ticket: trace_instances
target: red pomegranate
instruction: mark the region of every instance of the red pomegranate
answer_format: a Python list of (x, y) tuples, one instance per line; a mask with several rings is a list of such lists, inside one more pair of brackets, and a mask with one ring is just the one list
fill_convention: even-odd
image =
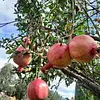
[(14, 54), (13, 60), (18, 66), (18, 71), (21, 72), (22, 72), (22, 68), (26, 66), (30, 63), (32, 59), (32, 55), (29, 53), (27, 52), (29, 51), (21, 46), (19, 46), (16, 50), (17, 54), (15, 56)]
[(69, 48), (70, 54), (72, 58), (79, 62), (83, 62), (86, 63), (91, 61), (94, 57), (96, 55), (97, 45), (94, 39), (91, 37), (87, 35), (78, 35), (80, 36), (76, 36), (70, 41), (69, 46)]
[(53, 47), (52, 45), (48, 51), (47, 56), (48, 59), (48, 63), (41, 68), (42, 72), (45, 73), (47, 69), (49, 69), (53, 67), (56, 68), (63, 68), (67, 66), (71, 63), (71, 58), (69, 53), (69, 49), (67, 45), (62, 43), (57, 43), (53, 45)]
[(47, 57), (49, 62), (55, 66), (53, 67), (60, 68), (64, 67), (70, 64), (71, 62), (71, 58), (69, 53), (69, 49), (67, 45), (62, 43), (57, 43), (50, 47), (49, 51), (48, 49)]
[(27, 91), (28, 96), (30, 100), (45, 100), (47, 98), (48, 94), (48, 86), (45, 81), (44, 81), (41, 79), (37, 78), (31, 82), (30, 83), (28, 86)]

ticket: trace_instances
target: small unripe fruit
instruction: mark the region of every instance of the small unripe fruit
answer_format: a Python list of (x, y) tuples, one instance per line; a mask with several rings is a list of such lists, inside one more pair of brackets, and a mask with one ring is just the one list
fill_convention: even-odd
[(97, 48), (97, 45), (94, 39), (87, 35), (78, 35), (80, 36), (76, 36), (70, 41), (69, 46), (69, 48), (70, 54), (72, 58), (79, 62), (84, 62), (85, 63), (89, 62), (93, 59), (96, 54), (97, 50), (96, 52)]
[(27, 91), (28, 96), (30, 100), (45, 100), (47, 98), (48, 94), (48, 86), (45, 81), (44, 81), (41, 79), (37, 78), (31, 82), (30, 83), (28, 86)]
[(31, 44), (30, 38), (28, 37), (24, 37), (23, 40), (24, 45), (27, 46)]

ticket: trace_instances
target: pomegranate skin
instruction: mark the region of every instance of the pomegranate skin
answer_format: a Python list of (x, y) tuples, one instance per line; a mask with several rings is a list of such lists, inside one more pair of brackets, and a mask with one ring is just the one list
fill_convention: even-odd
[(96, 54), (97, 45), (94, 39), (87, 35), (78, 35), (80, 36), (76, 36), (70, 41), (69, 46), (69, 48), (70, 54), (72, 58), (79, 62), (87, 63), (91, 61), (94, 57)]
[(30, 54), (24, 54), (24, 55), (21, 53), (17, 54), (17, 55), (13, 57), (13, 61), (18, 65), (23, 67), (28, 65), (31, 61), (32, 59), (32, 55)]
[(49, 51), (48, 49), (47, 57), (49, 62), (53, 64), (55, 68), (61, 68), (65, 67), (71, 63), (71, 59), (68, 46), (65, 44), (61, 43), (57, 43), (50, 47)]
[(48, 86), (45, 81), (44, 81), (41, 79), (37, 78), (31, 82), (30, 83), (28, 86), (27, 91), (28, 96), (30, 100), (45, 100), (47, 98), (48, 94)]
[(24, 46), (20, 46), (16, 49), (17, 55), (16, 53), (13, 57), (13, 61), (18, 65), (18, 72), (22, 72), (23, 67), (27, 66), (31, 61), (32, 59), (32, 54), (28, 53), (28, 50), (23, 47)]

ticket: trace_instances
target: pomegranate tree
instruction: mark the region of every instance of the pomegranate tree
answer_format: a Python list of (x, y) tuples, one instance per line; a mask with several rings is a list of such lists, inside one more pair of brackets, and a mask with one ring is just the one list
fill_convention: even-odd
[(39, 78), (37, 78), (31, 82), (30, 83), (28, 86), (27, 91), (28, 96), (30, 100), (45, 100), (47, 98), (48, 94), (48, 84), (47, 86), (46, 82)]
[(93, 59), (96, 54), (97, 50), (97, 45), (94, 39), (91, 37), (87, 35), (78, 35), (80, 36), (75, 36), (70, 42), (69, 44), (69, 48), (70, 54), (72, 58), (79, 62), (84, 62), (85, 63), (89, 62)]
[(22, 72), (23, 67), (27, 66), (31, 61), (32, 57), (32, 56), (29, 52), (28, 50), (21, 46), (20, 46), (16, 49), (15, 53), (16, 52), (13, 58), (13, 60), (18, 66), (18, 71), (21, 72)]
[(71, 58), (69, 53), (69, 49), (67, 45), (62, 43), (58, 43), (54, 44), (54, 45), (49, 48), (51, 49), (49, 49), (47, 54), (48, 62), (43, 68), (42, 66), (42, 70), (43, 72), (47, 69), (51, 68), (52, 67), (59, 68), (63, 68), (70, 64), (71, 62)]

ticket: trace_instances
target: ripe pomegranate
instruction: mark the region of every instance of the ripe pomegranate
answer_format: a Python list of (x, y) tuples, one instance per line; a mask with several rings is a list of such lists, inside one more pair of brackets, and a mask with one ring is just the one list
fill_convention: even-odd
[(31, 82), (30, 83), (28, 86), (27, 91), (28, 96), (30, 100), (45, 100), (47, 98), (48, 94), (48, 86), (45, 81), (44, 81), (41, 79), (37, 78)]
[(97, 45), (94, 39), (87, 35), (78, 35), (80, 36), (76, 36), (70, 41), (69, 46), (69, 48), (70, 54), (72, 58), (79, 62), (84, 62), (85, 63), (89, 62), (93, 59), (96, 54), (97, 50), (96, 52), (97, 48)]
[(29, 51), (21, 46), (19, 46), (16, 50), (17, 54), (15, 56), (14, 54), (13, 60), (18, 66), (18, 71), (21, 72), (22, 72), (22, 68), (26, 66), (30, 63), (32, 59), (32, 55), (29, 53), (27, 52)]
[(69, 53), (69, 49), (67, 45), (62, 43), (58, 43), (54, 44), (54, 45), (49, 48), (51, 49), (49, 49), (47, 54), (48, 62), (46, 65), (41, 68), (42, 72), (45, 73), (47, 69), (49, 69), (53, 67), (56, 68), (63, 68), (67, 66), (71, 63), (71, 58)]
[(24, 37), (23, 40), (24, 45), (28, 46), (29, 45), (31, 44), (30, 38), (28, 37)]
[(70, 64), (71, 62), (71, 58), (69, 53), (69, 49), (67, 45), (62, 43), (57, 43), (50, 47), (49, 51), (48, 49), (47, 57), (49, 62), (55, 66), (53, 67), (60, 68), (64, 67)]

